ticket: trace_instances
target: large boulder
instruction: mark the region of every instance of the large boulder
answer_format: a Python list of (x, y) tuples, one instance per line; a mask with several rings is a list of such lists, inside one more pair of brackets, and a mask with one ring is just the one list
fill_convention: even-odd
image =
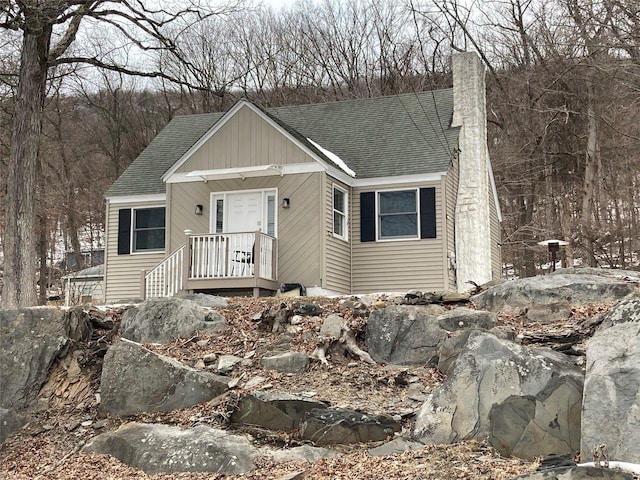
[(148, 299), (139, 305), (129, 307), (122, 316), (121, 328), (123, 337), (139, 343), (168, 343), (179, 337), (189, 338), (198, 332), (202, 333), (216, 331), (226, 327), (226, 322), (223, 316), (216, 312), (203, 307), (193, 301), (174, 297), (172, 298), (158, 298)]
[(115, 431), (97, 435), (82, 451), (111, 455), (126, 464), (140, 469), (149, 474), (180, 472), (205, 472), (231, 474), (241, 474), (254, 469), (254, 459), (257, 454), (257, 449), (251, 445), (245, 437), (231, 434), (225, 431), (204, 426), (199, 426), (184, 430), (178, 427), (156, 424), (143, 424), (134, 422), (125, 424)]
[(226, 391), (229, 378), (189, 367), (174, 359), (157, 354), (134, 342), (123, 339), (108, 349), (104, 359), (101, 380), (101, 395), (100, 412), (118, 415), (130, 415), (147, 412), (169, 411), (174, 409), (185, 408), (207, 401)]
[(571, 467), (562, 467), (529, 473), (512, 478), (512, 480), (585, 480), (589, 479), (610, 480), (634, 480), (633, 475), (608, 468), (600, 468), (580, 466), (573, 466)]
[[(491, 435), (492, 430), (499, 431), (507, 422), (506, 418), (518, 419), (513, 428), (531, 435), (527, 442), (527, 458), (546, 454), (550, 443), (573, 450), (577, 449), (575, 432), (580, 428), (579, 418), (575, 418), (576, 409), (580, 409), (580, 399), (575, 392), (580, 392), (583, 378), (579, 368), (565, 355), (546, 349), (531, 349), (479, 330), (473, 330), (461, 336), (466, 342), (458, 355), (448, 366), (446, 383), (429, 395), (417, 415), (412, 437), (419, 441), (428, 444), (450, 443), (472, 438), (482, 439)], [(539, 438), (539, 432), (532, 428), (536, 421), (545, 418), (558, 427), (550, 427), (545, 433), (558, 439)], [(511, 405), (509, 409), (497, 410), (491, 408), (504, 402)], [(521, 451), (518, 442), (512, 443), (514, 454)], [(526, 402), (514, 403), (514, 397), (527, 397)], [(569, 377), (573, 380), (557, 383), (564, 377)], [(523, 408), (518, 409), (516, 416), (512, 413), (520, 404)], [(552, 402), (544, 403), (549, 398), (553, 398)], [(500, 438), (507, 436), (501, 432)], [(560, 450), (552, 453), (565, 453)]]
[(402, 365), (420, 364), (427, 365), (436, 365), (438, 360), (438, 349), (440, 345), (447, 337), (447, 332), (440, 327), (436, 317), (425, 312), (425, 307), (417, 306), (390, 306), (372, 312), (367, 323), (365, 338), (367, 350), (373, 359), (378, 362)]
[(258, 391), (242, 397), (239, 401), (237, 407), (231, 417), (232, 422), (259, 426), (273, 430), (279, 430), (290, 431), (298, 428), (307, 413), (313, 409), (327, 408), (327, 403), (300, 395), (281, 393), (273, 393)]
[(465, 307), (457, 307), (442, 314), (437, 317), (439, 326), (444, 329), (451, 332), (471, 328), (476, 328), (488, 330), (494, 328), (497, 324), (498, 319), (495, 313), (479, 310), (470, 309)]
[(625, 300), (612, 309), (604, 318), (603, 325), (612, 325), (596, 332), (587, 344), (586, 355), (586, 372), (582, 413), (582, 439), (581, 450), (582, 458), (590, 458), (591, 449), (598, 444), (606, 444), (612, 460), (617, 460), (640, 464), (640, 296), (636, 295)]
[(344, 444), (375, 442), (387, 440), (400, 430), (400, 424), (392, 418), (380, 415), (369, 415), (361, 412), (339, 409), (313, 409), (306, 414), (305, 419), (300, 425), (300, 435), (302, 439), (310, 441), (317, 445)]
[(76, 308), (66, 311), (54, 308), (41, 308), (37, 307), (18, 310), (0, 310), (0, 377), (0, 443), (25, 422), (28, 416), (20, 412), (34, 405), (40, 390), (48, 378), (50, 369), (57, 359), (65, 355), (72, 340), (85, 341), (90, 338), (92, 329), (89, 317), (82, 309)]
[[(525, 312), (534, 305), (538, 310), (542, 304), (548, 306), (550, 315), (554, 314), (555, 310), (562, 310), (567, 304), (574, 305), (615, 302), (637, 290), (639, 284), (637, 280), (601, 275), (577, 273), (566, 273), (559, 271), (552, 275), (539, 276), (504, 282), (481, 293), (471, 298), (479, 308), (495, 312), (519, 310)], [(536, 312), (536, 320), (541, 318), (540, 312)]]

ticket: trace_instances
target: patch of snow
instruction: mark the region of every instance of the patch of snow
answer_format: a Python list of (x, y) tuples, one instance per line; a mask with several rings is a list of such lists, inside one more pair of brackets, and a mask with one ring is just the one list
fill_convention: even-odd
[(324, 148), (314, 141), (307, 137), (307, 140), (319, 150), (330, 160), (337, 165), (341, 169), (350, 176), (356, 178), (356, 173), (348, 167), (344, 161), (337, 155), (330, 151)]

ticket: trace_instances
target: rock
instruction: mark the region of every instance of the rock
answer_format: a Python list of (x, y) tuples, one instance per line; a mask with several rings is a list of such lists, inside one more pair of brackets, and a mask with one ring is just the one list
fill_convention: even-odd
[(576, 466), (572, 467), (562, 467), (540, 471), (518, 476), (510, 480), (580, 480), (593, 478), (603, 480), (633, 480), (633, 475), (617, 471), (612, 469), (589, 467), (583, 467)]
[(371, 313), (366, 329), (365, 339), (367, 351), (375, 361), (400, 365), (422, 364), (436, 366), (438, 359), (438, 347), (447, 337), (447, 332), (440, 327), (437, 320), (434, 316), (424, 313), (423, 307), (415, 306), (390, 306)]
[(603, 323), (614, 324), (610, 327), (598, 330), (588, 342), (586, 350), (586, 370), (582, 416), (582, 433), (581, 458), (591, 459), (591, 450), (595, 444), (606, 444), (612, 459), (635, 463), (640, 463), (640, 375), (640, 296), (636, 295), (625, 300), (608, 312)]
[(82, 451), (111, 455), (127, 465), (140, 469), (149, 474), (180, 472), (205, 472), (231, 474), (242, 474), (253, 469), (257, 450), (243, 437), (230, 434), (223, 430), (214, 429), (206, 426), (199, 426), (184, 430), (178, 427), (156, 424), (144, 424), (133, 422), (121, 426), (118, 430), (97, 435)]
[(214, 398), (227, 390), (228, 378), (189, 367), (174, 359), (156, 354), (136, 343), (123, 339), (108, 349), (104, 359), (101, 380), (101, 402), (99, 408), (101, 412), (117, 415), (130, 415), (146, 412), (168, 411), (180, 408), (186, 408)]
[(386, 440), (396, 432), (400, 430), (400, 424), (389, 417), (378, 415), (369, 415), (359, 412), (349, 410), (327, 409), (314, 409), (309, 411), (300, 426), (300, 435), (302, 439), (310, 441), (317, 445), (344, 444), (365, 443)]
[(7, 439), (9, 435), (23, 426), (26, 422), (26, 420), (21, 414), (14, 410), (11, 410), (0, 407), (0, 445)]
[(318, 316), (322, 313), (322, 309), (319, 305), (308, 302), (300, 301), (293, 301), (293, 313), (297, 315), (310, 316)]
[(572, 467), (577, 465), (573, 459), (573, 454), (564, 454), (560, 455), (556, 454), (552, 454), (544, 457), (540, 463), (537, 469), (539, 471), (554, 469), (561, 467)]
[(545, 304), (534, 304), (528, 307), (526, 314), (526, 318), (532, 322), (545, 323), (549, 323), (561, 320), (567, 319), (572, 315), (571, 304), (566, 300), (561, 300), (561, 301)]
[(259, 426), (273, 430), (291, 431), (299, 427), (300, 423), (307, 413), (313, 409), (320, 409), (327, 408), (327, 403), (311, 399), (305, 396), (280, 393), (271, 393), (258, 391), (244, 396), (239, 401), (237, 407), (231, 417), (232, 422)]
[(20, 410), (33, 404), (41, 388), (46, 381), (51, 367), (58, 358), (64, 355), (72, 340), (84, 341), (89, 339), (92, 331), (89, 316), (80, 309), (72, 309), (67, 312), (53, 308), (29, 308), (20, 310), (0, 310), (0, 383), (0, 406), (8, 410)]
[(498, 318), (495, 313), (479, 310), (474, 310), (464, 307), (459, 307), (442, 314), (438, 316), (438, 323), (441, 328), (450, 332), (468, 328), (478, 328), (488, 330), (496, 326)]
[(552, 275), (539, 276), (504, 282), (486, 291), (472, 297), (472, 301), (481, 309), (497, 312), (503, 311), (508, 305), (509, 309), (519, 308), (523, 310), (528, 309), (533, 305), (546, 305), (561, 304), (567, 301), (571, 306), (614, 302), (634, 292), (637, 287), (637, 283), (611, 277), (596, 275), (563, 273), (559, 271)]
[(580, 424), (580, 414), (582, 398), (582, 383), (571, 377), (566, 376), (552, 379), (542, 391), (534, 396), (511, 396), (499, 404), (493, 405), (489, 413), (490, 423), (490, 444), (506, 457), (514, 456), (531, 460), (538, 457), (559, 452), (576, 452), (580, 447), (580, 431), (574, 427)]
[(224, 297), (211, 295), (200, 293), (193, 294), (188, 294), (181, 297), (183, 299), (192, 301), (199, 305), (203, 307), (212, 308), (225, 308), (228, 304), (228, 298)]
[(288, 373), (296, 373), (305, 372), (309, 366), (309, 356), (303, 352), (289, 352), (269, 357), (264, 357), (262, 360), (262, 364), (263, 368)]
[(335, 314), (331, 314), (325, 318), (320, 328), (319, 335), (321, 337), (339, 339), (341, 335), (342, 329), (344, 322), (343, 318)]
[(265, 456), (270, 457), (276, 463), (283, 463), (292, 461), (305, 462), (312, 462), (324, 458), (328, 458), (337, 456), (338, 452), (326, 448), (318, 447), (314, 447), (310, 445), (305, 445), (288, 449), (283, 449), (275, 450), (267, 449), (264, 453)]
[(242, 361), (242, 358), (232, 355), (221, 355), (218, 360), (217, 367), (217, 372), (224, 375), (229, 373), (233, 370), (236, 365)]
[(157, 298), (145, 300), (142, 304), (130, 307), (123, 313), (121, 327), (123, 337), (139, 343), (168, 343), (179, 337), (189, 338), (198, 332), (210, 332), (220, 330), (226, 326), (226, 321), (219, 313), (208, 310), (192, 301), (175, 297), (171, 298)]
[(403, 438), (395, 438), (395, 439), (377, 447), (368, 450), (369, 455), (374, 456), (389, 456), (398, 454), (408, 450), (417, 450), (425, 446), (421, 443), (409, 441)]
[[(542, 398), (547, 394), (546, 387), (558, 379), (567, 376), (581, 384), (583, 375), (567, 356), (547, 349), (532, 349), (498, 338), (491, 334), (477, 330), (461, 332), (458, 347), (461, 351), (446, 370), (448, 377), (446, 383), (430, 394), (418, 413), (413, 432), (413, 438), (423, 443), (431, 444), (450, 443), (472, 438), (483, 439), (491, 433), (491, 409), (494, 404), (500, 404), (512, 396)], [(556, 411), (544, 411), (544, 415), (549, 415), (561, 425), (570, 424), (570, 432), (578, 431), (581, 425), (571, 423), (574, 419), (575, 406), (566, 406)], [(539, 444), (531, 444), (532, 452), (545, 452), (545, 444), (549, 442), (571, 446), (574, 434), (562, 429), (554, 429), (549, 432), (558, 435), (557, 439), (545, 439)], [(567, 404), (575, 399), (571, 389), (559, 389), (553, 391), (568, 393)], [(553, 405), (562, 405), (562, 400), (554, 399)], [(562, 417), (568, 412), (572, 412), (568, 418)], [(527, 428), (521, 425), (513, 428)], [(562, 451), (557, 451), (553, 453), (569, 453)]]

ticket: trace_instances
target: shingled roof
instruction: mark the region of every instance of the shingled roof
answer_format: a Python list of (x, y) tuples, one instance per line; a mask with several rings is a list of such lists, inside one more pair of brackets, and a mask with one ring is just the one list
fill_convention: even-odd
[[(453, 152), (457, 147), (459, 128), (450, 128), (453, 112), (453, 89), (433, 91), (319, 104), (288, 106), (265, 110), (270, 117), (329, 163), (333, 163), (320, 152), (307, 138), (341, 158), (359, 179), (424, 174), (447, 171)], [(154, 194), (166, 192), (161, 176), (225, 114), (215, 113), (175, 117), (139, 156), (106, 193), (107, 197), (137, 194)]]

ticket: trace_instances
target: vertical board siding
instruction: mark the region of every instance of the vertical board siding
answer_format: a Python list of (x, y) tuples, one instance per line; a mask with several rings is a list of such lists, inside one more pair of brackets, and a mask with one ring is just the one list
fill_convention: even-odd
[(124, 204), (116, 204), (108, 203), (106, 236), (107, 240), (107, 250), (105, 258), (105, 302), (109, 303), (122, 299), (141, 298), (143, 294), (140, 290), (142, 270), (150, 270), (163, 260), (165, 256), (164, 251), (160, 252), (118, 255), (117, 249), (118, 241), (118, 213), (121, 208), (142, 208), (152, 206), (158, 206), (159, 202), (135, 202)]
[[(386, 291), (404, 291), (415, 289), (426, 291), (440, 291), (447, 290), (443, 261), (443, 253), (446, 243), (443, 237), (443, 218), (440, 181), (431, 183), (394, 185), (388, 188), (357, 187), (352, 194), (352, 218), (351, 225), (353, 278), (352, 291), (356, 293), (362, 293)], [(431, 239), (360, 243), (360, 192), (390, 189), (417, 188), (436, 187), (436, 226), (437, 238)]]
[[(308, 286), (320, 286), (322, 273), (321, 238), (322, 221), (318, 206), (320, 201), (322, 172), (313, 173), (241, 179), (175, 184), (169, 185), (172, 200), (171, 204), (170, 249), (174, 250), (185, 243), (184, 230), (189, 229), (195, 234), (209, 233), (210, 205), (210, 195), (214, 192), (229, 192), (241, 190), (270, 189), (277, 188), (277, 197), (278, 283), (302, 283)], [(196, 204), (203, 204), (204, 212), (201, 217), (194, 214)], [(290, 199), (290, 208), (286, 209), (282, 208), (282, 201), (285, 197)]]
[(184, 173), (196, 170), (218, 169), (275, 164), (294, 164), (312, 161), (308, 155), (270, 124), (248, 107), (243, 107), (232, 117), (203, 145), (178, 169), (176, 173)]
[[(322, 231), (326, 237), (325, 262), (325, 275), (323, 288), (336, 292), (347, 294), (352, 293), (351, 278), (351, 248), (350, 243), (352, 239), (351, 225), (353, 221), (351, 217), (353, 211), (352, 206), (351, 189), (345, 185), (330, 177), (326, 177), (324, 205), (325, 227)], [(347, 223), (346, 227), (348, 234), (348, 241), (338, 238), (333, 235), (333, 186), (334, 184), (341, 188), (347, 192)]]

